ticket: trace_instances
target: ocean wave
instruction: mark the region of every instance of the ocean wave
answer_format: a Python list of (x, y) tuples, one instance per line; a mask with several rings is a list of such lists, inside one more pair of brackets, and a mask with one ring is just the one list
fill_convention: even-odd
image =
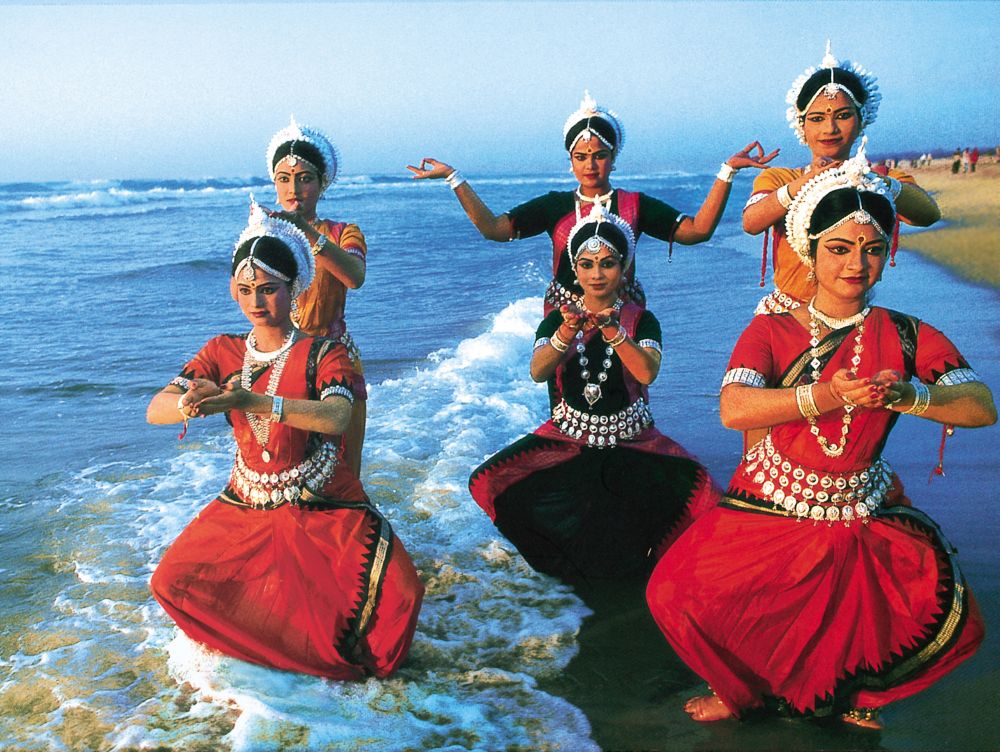
[(596, 750), (585, 714), (564, 700), (539, 690), (536, 681), (561, 670), (577, 652), (575, 637), (587, 610), (567, 587), (532, 571), (467, 495), (467, 474), (487, 455), (536, 425), (547, 404), (545, 389), (528, 379), (525, 365), (541, 300), (532, 298), (511, 302), (480, 334), (437, 352), (412, 374), (372, 385), (364, 480), (369, 494), (392, 523), (420, 571), (427, 591), (410, 658), (391, 680), (345, 683), (255, 666), (212, 652), (184, 637), (149, 596), (148, 577), (167, 546), (229, 478), (234, 444), (223, 421), (197, 423), (175, 453), (140, 464), (105, 463), (75, 474), (52, 493), (52, 504), (34, 511), (45, 544), (29, 546), (32, 558), (54, 568), (30, 613), (32, 625), (0, 671), (0, 707), (28, 703), (32, 712), (15, 718), (0, 712), (0, 734), (10, 746), (89, 746), (89, 740), (114, 739), (115, 749), (159, 746), (180, 749), (210, 746), (241, 750), (313, 749), (481, 749)]

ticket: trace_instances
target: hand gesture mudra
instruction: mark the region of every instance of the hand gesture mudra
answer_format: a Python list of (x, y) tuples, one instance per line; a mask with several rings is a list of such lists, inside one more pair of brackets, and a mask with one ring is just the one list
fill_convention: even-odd
[(406, 168), (413, 173), (412, 179), (443, 179), (455, 171), (450, 165), (432, 158), (424, 157), (420, 162), (419, 166), (411, 165), (407, 165)]
[(727, 164), (736, 169), (740, 169), (750, 167), (762, 169), (780, 153), (780, 149), (776, 149), (770, 153), (765, 155), (763, 148), (759, 141), (755, 140), (738, 152), (726, 160)]

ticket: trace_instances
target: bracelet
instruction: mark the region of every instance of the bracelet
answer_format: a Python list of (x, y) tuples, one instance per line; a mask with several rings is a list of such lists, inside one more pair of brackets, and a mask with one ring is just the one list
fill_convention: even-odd
[(558, 335), (558, 328), (553, 334), (549, 340), (549, 344), (557, 351), (561, 353), (567, 352), (569, 348), (569, 343), (566, 342)]
[(315, 243), (311, 247), (311, 251), (313, 256), (318, 256), (326, 245), (329, 239), (322, 233), (320, 233), (319, 237)]
[(795, 390), (796, 403), (799, 411), (803, 418), (808, 419), (813, 419), (819, 416), (820, 412), (815, 402), (813, 391), (813, 383), (799, 385)]
[(723, 161), (717, 174), (716, 179), (726, 183), (732, 183), (734, 177), (739, 170), (740, 169), (734, 167)]
[(617, 334), (610, 340), (604, 338), (603, 331), (602, 333), (602, 337), (608, 346), (615, 348), (623, 343), (627, 337), (627, 332), (623, 326), (619, 326)]
[(787, 210), (791, 205), (793, 200), (790, 194), (789, 189), (787, 184), (780, 186), (775, 192), (775, 195), (780, 205)]
[(453, 190), (457, 189), (462, 184), (466, 182), (466, 180), (457, 169), (445, 178), (446, 184)]
[(270, 416), (271, 422), (278, 423), (282, 421), (283, 417), (283, 397), (276, 395), (272, 397), (272, 404)]
[(918, 416), (924, 413), (930, 405), (931, 399), (930, 391), (929, 387), (920, 382), (914, 382), (915, 395), (913, 404), (907, 409), (902, 411), (904, 413)]
[(178, 400), (177, 404), (177, 408), (185, 419), (188, 417), (184, 410), (183, 400), (187, 393), (181, 394)]

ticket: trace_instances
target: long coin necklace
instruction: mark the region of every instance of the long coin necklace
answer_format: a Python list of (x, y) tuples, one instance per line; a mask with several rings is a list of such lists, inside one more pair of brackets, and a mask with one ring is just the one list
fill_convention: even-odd
[[(601, 385), (608, 379), (608, 371), (612, 365), (611, 358), (615, 349), (609, 345), (605, 345), (605, 356), (602, 362), (603, 370), (597, 373), (597, 383), (590, 383), (589, 359), (585, 353), (585, 346), (583, 342), (583, 331), (579, 330), (575, 336), (576, 342), (575, 346), (577, 351), (581, 370), (580, 375), (585, 383), (582, 394), (588, 405), (593, 406), (602, 396)], [(619, 298), (613, 306), (616, 311), (620, 311), (624, 302)]]
[[(871, 308), (866, 307), (863, 311), (845, 319), (834, 319), (823, 314), (810, 302), (808, 308), (810, 316), (809, 323), (810, 339), (811, 373), (813, 383), (818, 383), (821, 376), (820, 369), (821, 365), (818, 348), (820, 331), (819, 327), (820, 321), (833, 330), (850, 326), (856, 326), (857, 330), (854, 341), (851, 363), (852, 369), (856, 373), (860, 365), (863, 349), (862, 338), (865, 328), (864, 321)], [(828, 439), (821, 434), (815, 419), (810, 416), (806, 418), (811, 432), (825, 455), (832, 458), (841, 456), (846, 448), (847, 438), (853, 418), (852, 414), (856, 406), (852, 404), (845, 404), (844, 415), (842, 419), (841, 436), (837, 444), (831, 444)]]
[[(262, 352), (256, 349), (256, 340), (252, 332), (248, 333), (246, 340), (246, 348), (241, 373), (241, 388), (251, 391), (251, 375), (256, 366), (271, 364), (271, 370), (264, 395), (273, 397), (275, 395), (292, 346), (296, 340), (297, 330), (293, 328), (279, 349), (269, 352)], [(270, 434), (271, 423), (270, 416), (263, 418), (254, 413), (246, 412), (245, 414), (252, 432), (262, 449), (261, 457), (265, 463), (269, 463), (272, 457), (266, 447)]]

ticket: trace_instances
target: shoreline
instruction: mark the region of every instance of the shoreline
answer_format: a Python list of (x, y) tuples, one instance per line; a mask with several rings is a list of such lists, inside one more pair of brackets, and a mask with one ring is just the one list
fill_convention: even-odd
[[(930, 167), (912, 169), (904, 165), (899, 168), (913, 175), (919, 186), (932, 194), (941, 209), (942, 219), (934, 226), (901, 236), (900, 247), (920, 254), (945, 267), (966, 280), (1000, 290), (1000, 195), (1000, 164), (992, 156), (981, 159), (975, 173), (951, 174), (951, 159), (935, 159)], [(897, 258), (897, 263), (905, 263), (905, 258)]]

